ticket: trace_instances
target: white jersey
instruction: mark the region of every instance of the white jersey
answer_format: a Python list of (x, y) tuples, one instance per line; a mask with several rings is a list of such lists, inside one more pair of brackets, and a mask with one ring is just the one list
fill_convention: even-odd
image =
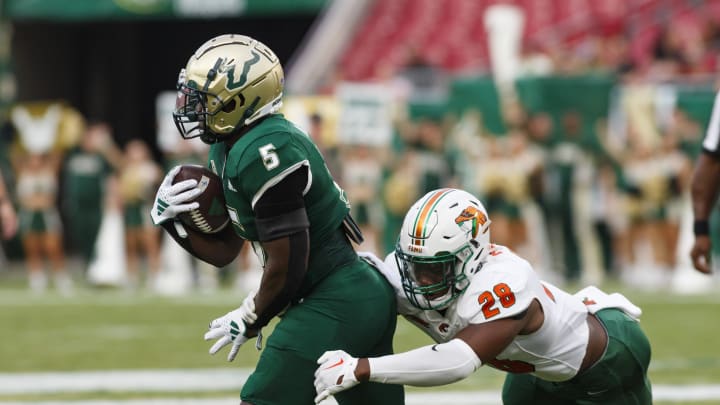
[(718, 92), (715, 98), (710, 121), (706, 130), (706, 134), (702, 144), (704, 150), (713, 153), (720, 153), (720, 92)]
[(540, 279), (529, 263), (505, 247), (492, 244), (491, 250), (480, 271), (473, 275), (469, 287), (449, 306), (444, 315), (437, 311), (420, 309), (412, 305), (404, 294), (394, 253), (388, 255), (381, 269), (395, 289), (398, 302), (398, 312), (439, 343), (451, 340), (461, 330), (470, 324), (480, 324), (521, 314), (528, 309), (533, 300), (537, 300), (543, 308), (544, 324), (536, 331), (528, 335), (518, 335), (489, 365), (504, 371), (516, 373), (531, 373), (544, 380), (551, 381), (565, 381), (575, 376), (580, 368), (588, 344), (589, 330), (587, 320), (588, 309), (580, 299)]

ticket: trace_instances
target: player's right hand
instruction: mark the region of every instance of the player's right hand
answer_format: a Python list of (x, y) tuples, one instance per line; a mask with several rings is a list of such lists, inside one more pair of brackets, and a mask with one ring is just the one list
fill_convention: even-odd
[(327, 351), (316, 361), (319, 365), (314, 375), (315, 378), (314, 383), (317, 395), (314, 400), (316, 404), (319, 404), (330, 396), (346, 390), (360, 383), (355, 376), (355, 369), (358, 363), (358, 359), (341, 350)]
[(237, 354), (241, 345), (245, 343), (255, 333), (248, 333), (248, 325), (252, 325), (257, 319), (254, 301), (255, 291), (251, 291), (243, 302), (242, 306), (212, 321), (209, 326), (209, 330), (204, 336), (204, 340), (218, 339), (210, 349), (209, 352), (212, 356), (222, 348), (232, 342), (232, 347), (227, 357), (227, 361), (233, 361)]
[(697, 235), (690, 254), (694, 267), (699, 271), (706, 274), (711, 274), (712, 270), (710, 264), (711, 241), (709, 235)]
[(201, 193), (201, 189), (197, 188), (197, 180), (193, 179), (185, 180), (173, 185), (173, 179), (180, 170), (180, 166), (176, 166), (168, 172), (159, 187), (156, 196), (151, 212), (151, 219), (155, 225), (159, 225), (169, 220), (174, 218), (180, 213), (199, 208), (199, 203), (195, 202), (191, 203), (185, 203)]

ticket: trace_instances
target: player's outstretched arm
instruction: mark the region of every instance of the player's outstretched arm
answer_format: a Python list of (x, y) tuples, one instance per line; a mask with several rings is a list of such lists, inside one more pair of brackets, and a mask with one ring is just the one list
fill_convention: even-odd
[(462, 330), (450, 342), (426, 346), (402, 353), (372, 358), (355, 358), (341, 350), (325, 352), (318, 360), (319, 366), (315, 373), (316, 403), (320, 403), (329, 396), (348, 389), (363, 381), (420, 386), (435, 386), (449, 384), (465, 378), (486, 362), (492, 361), (518, 334), (530, 325), (532, 317), (528, 315), (529, 309), (515, 316), (480, 324), (470, 324)]

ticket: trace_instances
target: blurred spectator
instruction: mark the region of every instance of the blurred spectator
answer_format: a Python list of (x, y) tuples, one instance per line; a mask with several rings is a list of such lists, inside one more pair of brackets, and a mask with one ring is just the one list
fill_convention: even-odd
[(493, 219), (493, 238), (499, 243), (517, 252), (521, 252), (534, 260), (539, 260), (539, 246), (529, 239), (526, 212), (530, 204), (534, 204), (531, 185), (542, 169), (540, 155), (529, 147), (527, 136), (520, 121), (513, 124), (508, 122), (507, 126), (516, 128), (509, 131), (507, 135), (502, 137), (489, 136), (486, 142), (488, 154), (476, 162), (475, 167), (477, 182), (475, 186), (483, 197), (489, 214)]
[(617, 259), (616, 246), (618, 242), (616, 236), (623, 225), (620, 202), (617, 190), (617, 182), (616, 171), (613, 163), (608, 157), (600, 157), (597, 162), (596, 175), (593, 180), (591, 197), (593, 202), (590, 208), (593, 230), (596, 236), (599, 259), (603, 277), (617, 278), (619, 274), (618, 268), (620, 264)]
[(58, 182), (60, 158), (55, 152), (46, 153), (30, 153), (24, 156), (16, 156), (14, 162), (17, 183), (16, 187), (19, 205), (20, 229), (29, 277), (29, 283), (32, 291), (38, 293), (43, 292), (47, 286), (47, 277), (44, 270), (45, 260), (48, 259), (51, 264), (55, 285), (59, 292), (66, 295), (72, 293), (72, 280), (65, 267), (65, 258), (62, 239), (62, 224), (56, 205), (58, 194)]
[(406, 151), (390, 161), (382, 188), (382, 198), (385, 209), (385, 219), (383, 228), (383, 245), (385, 251), (391, 251), (395, 249), (398, 233), (401, 227), (404, 216), (409, 208), (414, 203), (417, 196), (422, 195), (419, 193), (420, 185), (420, 179), (417, 174), (419, 169), (417, 156), (414, 151)]
[(122, 162), (122, 153), (113, 142), (110, 126), (105, 123), (98, 122), (88, 126), (78, 145), (69, 151), (65, 158), (62, 174), (63, 187), (62, 206), (72, 249), (79, 253), (85, 267), (89, 264), (94, 255), (95, 245), (101, 222), (107, 189), (107, 183), (114, 170), (120, 169)]
[(508, 159), (506, 157), (506, 138), (490, 137), (487, 141), (487, 155), (482, 159), (478, 161), (476, 166), (477, 178), (476, 186), (485, 202), (488, 213), (492, 218), (493, 224), (493, 239), (500, 244), (509, 246), (512, 250), (517, 246), (511, 246), (511, 240), (510, 220), (519, 215), (518, 207), (508, 201), (505, 190)]
[(675, 133), (668, 132), (663, 135), (656, 159), (657, 169), (664, 175), (667, 186), (667, 192), (666, 197), (662, 203), (663, 217), (659, 224), (658, 233), (654, 236), (659, 239), (655, 242), (656, 250), (656, 259), (664, 271), (671, 272), (676, 268), (676, 252), (679, 241), (681, 223), (685, 206), (685, 190), (689, 189), (691, 173), (691, 162), (688, 157), (680, 148), (679, 139)]
[(379, 207), (376, 197), (382, 178), (382, 169), (384, 165), (383, 152), (366, 145), (353, 145), (343, 150), (342, 186), (351, 202), (351, 214), (359, 226), (365, 239), (363, 248), (372, 251), (378, 251), (379, 232), (377, 227), (379, 223), (378, 214)]
[(662, 27), (652, 48), (653, 66), (654, 74), (658, 77), (667, 77), (678, 74), (687, 68), (687, 64), (682, 49), (682, 42), (679, 31), (670, 26)]
[(582, 148), (582, 140), (583, 118), (577, 111), (569, 110), (563, 114), (561, 121), (560, 138), (553, 148), (550, 155), (549, 178), (546, 190), (547, 203), (552, 213), (546, 218), (552, 250), (556, 253), (554, 268), (559, 270), (566, 280), (572, 282), (578, 281), (581, 275), (582, 263), (576, 225), (576, 216), (577, 210), (574, 200), (577, 182), (579, 181), (579, 170), (583, 164), (587, 163), (588, 158)]
[(140, 274), (141, 258), (143, 254), (147, 260), (147, 272), (145, 280), (145, 286), (150, 289), (154, 289), (155, 280), (160, 267), (160, 239), (159, 228), (154, 227), (151, 223), (149, 213), (153, 202), (155, 189), (163, 174), (159, 165), (153, 160), (150, 150), (145, 142), (137, 138), (126, 143), (124, 164), (119, 176), (120, 195), (122, 199), (125, 224), (125, 232), (129, 286), (134, 289), (140, 282)]
[(444, 129), (441, 124), (437, 119), (429, 118), (423, 118), (411, 129), (415, 132), (411, 139), (415, 140), (408, 145), (415, 150), (420, 172), (416, 174), (420, 179), (420, 187), (419, 191), (420, 195), (435, 189), (447, 186), (449, 187), (454, 184), (454, 168), (449, 156), (446, 155)]
[[(402, 68), (394, 75), (396, 80), (406, 83), (409, 91), (407, 100), (411, 102), (420, 103), (434, 103), (443, 102), (447, 99), (448, 93), (448, 80), (447, 75), (444, 69), (432, 63), (426, 58), (416, 49), (416, 48), (410, 47), (407, 50), (407, 61)], [(392, 72), (387, 71), (383, 73), (387, 76)]]
[(19, 224), (17, 215), (13, 206), (11, 198), (7, 188), (1, 170), (0, 173), (0, 239), (7, 240), (13, 237), (17, 232)]
[(310, 124), (308, 132), (325, 159), (328, 169), (335, 179), (340, 183), (342, 183), (342, 165), (340, 159), (340, 153), (337, 146), (328, 145), (326, 138), (325, 132), (327, 129), (323, 115), (317, 112), (310, 116)]
[(668, 273), (674, 263), (674, 249), (668, 252), (666, 242), (668, 227), (668, 201), (671, 196), (671, 189), (678, 186), (677, 180), (671, 180), (673, 170), (664, 159), (659, 143), (649, 143), (630, 128), (629, 149), (623, 160), (623, 174), (625, 179), (626, 203), (628, 219), (628, 233), (626, 237), (626, 252), (627, 256), (626, 281), (641, 286), (662, 286), (669, 280)]

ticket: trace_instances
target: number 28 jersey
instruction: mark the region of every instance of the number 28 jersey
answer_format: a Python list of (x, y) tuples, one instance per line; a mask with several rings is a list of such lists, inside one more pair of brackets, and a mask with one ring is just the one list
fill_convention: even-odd
[(471, 324), (480, 324), (521, 314), (529, 307), (533, 300), (538, 300), (544, 313), (544, 324), (536, 331), (528, 335), (518, 335), (489, 365), (504, 371), (514, 373), (531, 373), (544, 380), (551, 381), (565, 381), (575, 376), (581, 365), (588, 344), (589, 330), (586, 319), (589, 312), (580, 299), (548, 283), (541, 281), (529, 263), (505, 247), (491, 244), (492, 249), (480, 271), (473, 275), (469, 286), (458, 299), (453, 302), (443, 315), (437, 311), (424, 311), (413, 306), (405, 296), (401, 287), (393, 252), (386, 258), (384, 272), (395, 288), (398, 302), (398, 312), (439, 343), (449, 341), (461, 330)]

